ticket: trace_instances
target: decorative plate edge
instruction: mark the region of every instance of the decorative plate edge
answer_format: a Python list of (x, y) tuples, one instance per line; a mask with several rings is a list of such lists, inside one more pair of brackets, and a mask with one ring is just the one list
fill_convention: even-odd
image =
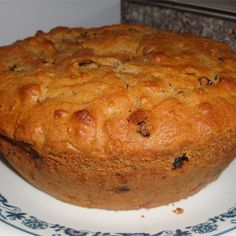
[[(46, 222), (28, 214), (20, 209), (20, 208), (13, 205), (8, 202), (7, 198), (0, 194), (0, 221), (14, 228), (30, 235), (38, 236), (47, 234), (53, 236), (185, 236), (202, 235), (206, 235), (219, 236), (232, 231), (236, 229), (236, 205), (228, 209), (226, 212), (216, 216), (208, 218), (208, 220), (202, 223), (197, 224), (193, 226), (188, 226), (182, 229), (170, 230), (166, 230), (158, 232), (154, 234), (146, 233), (120, 233), (98, 232), (90, 232), (92, 231), (74, 229), (58, 224), (54, 224)], [(222, 225), (227, 225), (227, 228), (222, 228)]]

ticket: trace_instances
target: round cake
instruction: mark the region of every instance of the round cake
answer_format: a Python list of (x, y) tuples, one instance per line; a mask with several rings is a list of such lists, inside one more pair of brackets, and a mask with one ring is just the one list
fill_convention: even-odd
[(43, 191), (61, 200), (84, 207), (123, 210), (155, 207), (173, 202), (187, 197), (197, 192), (205, 186), (216, 179), (236, 156), (236, 55), (226, 44), (187, 33), (181, 34), (135, 25), (120, 24), (91, 29), (58, 27), (47, 33), (38, 30), (36, 35), (0, 48), (0, 150), (11, 166), (29, 182)]

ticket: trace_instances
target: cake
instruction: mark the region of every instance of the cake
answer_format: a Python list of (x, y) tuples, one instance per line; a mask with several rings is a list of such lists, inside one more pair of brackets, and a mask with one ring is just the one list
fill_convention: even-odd
[(180, 34), (139, 25), (120, 24), (87, 29), (79, 28), (57, 27), (46, 33), (39, 31), (33, 36), (16, 42), (11, 45), (0, 47), (0, 150), (10, 165), (32, 185), (60, 200), (84, 207), (117, 210), (126, 210), (155, 207), (168, 204), (191, 196), (219, 177), (222, 172), (236, 156), (236, 54), (224, 43), (186, 33)]

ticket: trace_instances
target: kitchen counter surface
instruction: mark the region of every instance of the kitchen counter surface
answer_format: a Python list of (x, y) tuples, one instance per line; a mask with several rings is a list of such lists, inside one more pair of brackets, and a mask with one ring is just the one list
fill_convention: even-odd
[(140, 23), (148, 25), (152, 27), (161, 28), (181, 32), (191, 32), (198, 35), (205, 36), (228, 43), (233, 50), (236, 50), (236, 1), (215, 1), (217, 0), (209, 1), (200, 1), (194, 0), (190, 1), (184, 0), (158, 1), (126, 0), (121, 0), (121, 21), (127, 23)]

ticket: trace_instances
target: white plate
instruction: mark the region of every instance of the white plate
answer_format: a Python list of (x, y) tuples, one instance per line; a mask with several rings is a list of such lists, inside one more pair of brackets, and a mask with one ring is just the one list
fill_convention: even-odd
[[(236, 159), (232, 163), (223, 173), (218, 180), (193, 196), (170, 205), (147, 210), (144, 209), (136, 211), (111, 211), (83, 208), (64, 203), (57, 200), (38, 190), (26, 182), (0, 160), (0, 236), (7, 236), (35, 235), (52, 236), (112, 236), (181, 236), (236, 235), (236, 189), (235, 185), (236, 177)], [(172, 211), (178, 207), (184, 209), (183, 214), (177, 214)]]

